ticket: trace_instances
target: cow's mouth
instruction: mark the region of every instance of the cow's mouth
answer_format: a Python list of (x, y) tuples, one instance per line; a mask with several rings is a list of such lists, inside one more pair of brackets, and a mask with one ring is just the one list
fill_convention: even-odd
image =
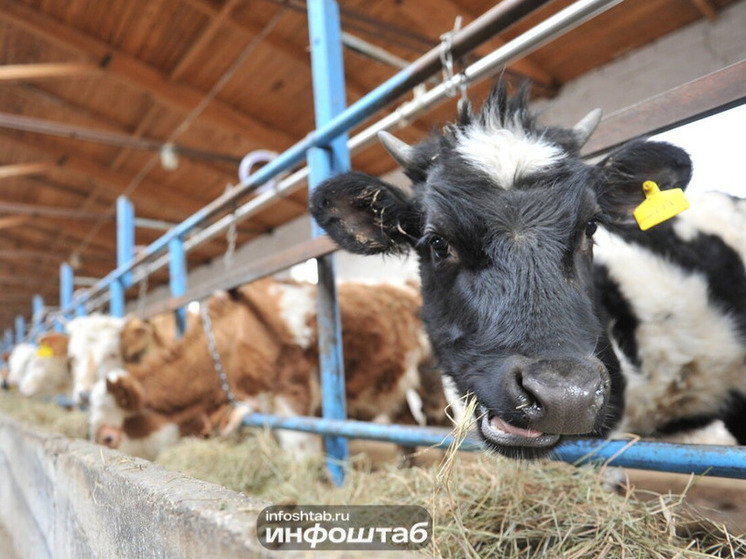
[(499, 448), (506, 447), (533, 448), (540, 449), (554, 446), (560, 440), (560, 435), (541, 432), (517, 427), (509, 424), (480, 405), (479, 410), (479, 429), (486, 441)]

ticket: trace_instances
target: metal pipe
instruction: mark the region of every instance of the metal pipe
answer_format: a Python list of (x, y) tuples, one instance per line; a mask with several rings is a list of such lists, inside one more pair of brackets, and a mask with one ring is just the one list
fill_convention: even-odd
[[(352, 154), (375, 141), (379, 131), (392, 129), (401, 122), (406, 122), (427, 110), (449, 99), (449, 92), (456, 88), (476, 82), (487, 77), (490, 73), (498, 71), (501, 66), (515, 60), (526, 53), (520, 49), (534, 50), (574, 28), (590, 18), (623, 0), (582, 0), (559, 12), (541, 24), (540, 33), (530, 30), (489, 54), (489, 64), (475, 63), (466, 68), (464, 72), (397, 108), (395, 112), (378, 121), (350, 139), (348, 146)], [(185, 247), (187, 251), (198, 245), (213, 239), (224, 232), (234, 220), (239, 222), (269, 206), (276, 198), (288, 196), (300, 189), (308, 176), (308, 167), (304, 167), (280, 182), (274, 190), (262, 193), (257, 197), (239, 207), (229, 216), (224, 216), (210, 225), (185, 239)], [(147, 274), (166, 266), (168, 261), (167, 257), (162, 257), (152, 262)], [(144, 277), (144, 273), (136, 277), (136, 281)]]
[[(311, 148), (327, 144), (341, 134), (363, 121), (413, 86), (423, 81), (441, 68), (440, 55), (442, 50), (438, 46), (416, 60), (410, 67), (398, 73), (386, 82), (363, 97), (325, 125), (315, 130), (253, 174), (248, 182), (244, 182), (212, 201), (152, 243), (125, 266), (119, 267), (102, 279), (100, 283), (76, 300), (77, 304), (85, 303), (93, 296), (105, 290), (114, 279), (152, 258), (166, 248), (172, 239), (186, 235), (190, 230), (236, 202), (241, 197), (278, 174), (300, 163)], [(505, 0), (481, 16), (452, 37), (451, 51), (455, 59), (459, 57), (517, 21), (549, 0)]]
[(378, 46), (346, 32), (342, 32), (342, 39), (344, 46), (353, 51), (357, 52), (374, 60), (401, 70), (405, 68), (409, 65), (408, 61), (393, 54)]
[[(550, 458), (576, 464), (603, 463), (613, 466), (690, 474), (746, 479), (746, 447), (711, 445), (692, 445), (630, 440), (579, 439), (562, 442), (551, 454)], [(451, 430), (441, 428), (386, 425), (350, 420), (333, 420), (311, 417), (294, 417), (286, 418), (263, 414), (249, 414), (242, 420), (245, 426), (275, 429), (288, 429), (311, 433), (325, 434), (329, 433), (343, 437), (391, 442), (404, 446), (447, 448), (455, 442)], [(478, 440), (468, 437), (457, 447), (463, 451), (483, 451), (485, 446)]]

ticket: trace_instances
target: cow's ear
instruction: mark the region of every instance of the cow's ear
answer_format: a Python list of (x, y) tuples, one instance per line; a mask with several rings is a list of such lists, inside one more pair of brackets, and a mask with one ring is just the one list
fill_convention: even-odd
[(642, 186), (645, 181), (654, 181), (662, 191), (674, 188), (686, 189), (692, 175), (692, 161), (685, 150), (665, 142), (635, 140), (614, 151), (598, 164), (601, 175), (601, 182), (598, 199), (604, 214), (613, 223), (622, 223), (631, 222), (633, 211), (645, 198)]
[(421, 226), (419, 214), (416, 209), (412, 196), (401, 189), (371, 176), (355, 172), (350, 172), (332, 178), (317, 186), (310, 199), (310, 212), (319, 224), (335, 242), (348, 251), (360, 254), (398, 253), (405, 251), (419, 239)]
[(106, 388), (108, 393), (110, 393), (117, 405), (124, 410), (132, 412), (140, 411), (144, 408), (146, 399), (143, 388), (139, 382), (129, 375), (123, 375), (106, 377)]

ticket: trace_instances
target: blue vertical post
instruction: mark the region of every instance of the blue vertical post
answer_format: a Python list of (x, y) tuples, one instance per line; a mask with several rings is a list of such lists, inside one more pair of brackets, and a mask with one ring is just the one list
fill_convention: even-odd
[[(170, 281), (170, 290), (173, 297), (184, 295), (187, 290), (187, 269), (186, 254), (182, 238), (177, 236), (169, 242), (169, 247), (170, 259), (169, 263)], [(180, 307), (174, 311), (178, 337), (182, 336), (186, 328), (186, 311), (185, 307)]]
[[(67, 263), (61, 263), (60, 268), (60, 309), (68, 309), (72, 303), (74, 290), (74, 279), (72, 267)], [(69, 312), (61, 314), (61, 321), (56, 321), (55, 328), (59, 331), (64, 331), (64, 323), (70, 320), (71, 316)]]
[[(311, 40), (311, 48), (316, 128), (323, 126), (346, 108), (341, 34), (338, 4), (333, 0), (309, 0), (308, 5), (309, 33)], [(334, 258), (330, 255), (318, 259), (318, 319), (323, 418), (346, 419), (346, 412), (344, 366), (342, 346), (341, 325), (334, 274)], [(309, 150), (307, 155), (310, 171), (309, 182), (311, 189), (330, 176), (349, 170), (350, 158), (347, 146), (347, 134), (343, 134), (324, 145)], [(340, 486), (344, 480), (344, 466), (349, 454), (347, 439), (339, 436), (326, 436), (327, 465), (334, 483)], [(314, 223), (313, 236), (323, 233)]]
[(43, 298), (37, 294), (32, 297), (32, 321), (30, 332), (29, 341), (32, 343), (36, 343), (37, 336), (42, 332), (42, 322), (44, 307)]
[[(123, 266), (133, 258), (134, 252), (134, 209), (130, 201), (125, 196), (119, 196), (117, 200), (117, 267)], [(113, 316), (120, 317), (124, 316), (125, 300), (125, 290), (132, 282), (132, 272), (128, 272), (111, 283), (110, 288), (111, 297), (110, 304), (110, 311)]]
[(15, 326), (16, 344), (20, 344), (24, 341), (25, 333), (25, 319), (22, 315), (17, 315), (15, 321)]

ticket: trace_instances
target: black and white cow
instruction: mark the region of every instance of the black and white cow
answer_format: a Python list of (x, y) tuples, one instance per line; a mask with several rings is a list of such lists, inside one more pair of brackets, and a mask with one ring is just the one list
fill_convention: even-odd
[(609, 317), (607, 327), (627, 385), (625, 393), (627, 404), (618, 430), (642, 435), (663, 436), (704, 426), (719, 417), (740, 444), (746, 444), (746, 287), (746, 201), (717, 191), (690, 196), (691, 209), (647, 232), (632, 227), (616, 233), (602, 229), (596, 234), (595, 266), (596, 286), (601, 302)]
[[(743, 379), (744, 295), (717, 297), (710, 293), (713, 281), (725, 289), (728, 276), (743, 289), (743, 263), (732, 246), (687, 220), (670, 222), (641, 233), (631, 219), (633, 209), (644, 199), (642, 182), (653, 179), (662, 189), (685, 187), (691, 176), (691, 160), (682, 149), (662, 142), (634, 141), (620, 148), (594, 167), (583, 162), (578, 153), (601, 117), (595, 110), (572, 129), (540, 127), (528, 110), (526, 91), (510, 99), (499, 83), (478, 114), (463, 110), (458, 122), (413, 148), (383, 132), (381, 141), (413, 182), (411, 190), (398, 188), (371, 176), (353, 172), (335, 177), (318, 186), (309, 202), (312, 215), (339, 245), (360, 254), (397, 253), (414, 249), (419, 256), (425, 323), (442, 371), (453, 379), (460, 392), (477, 398), (478, 429), (490, 449), (511, 456), (536, 457), (546, 454), (566, 436), (605, 436), (616, 427), (648, 434), (702, 422), (720, 415), (729, 397), (729, 389), (713, 385)], [(678, 318), (729, 336), (732, 365), (727, 372), (709, 370), (706, 359), (695, 365), (691, 354), (666, 355), (666, 344), (683, 345)], [(613, 250), (601, 259), (602, 267), (593, 267), (594, 235), (615, 240), (641, 255), (617, 261)], [(657, 304), (641, 303), (659, 322), (647, 332), (640, 326), (653, 322), (637, 308), (638, 289)], [(648, 400), (636, 419), (624, 415), (624, 398)], [(635, 273), (633, 265), (642, 262), (668, 270), (668, 274)], [(696, 354), (718, 359), (718, 349), (703, 341)], [(665, 373), (659, 372), (655, 351), (674, 364)], [(685, 407), (686, 386), (699, 391)], [(678, 398), (669, 390), (672, 383), (682, 387)], [(688, 312), (706, 311), (709, 322)], [(657, 415), (657, 407), (668, 403), (670, 408)], [(683, 336), (700, 336), (695, 328)]]

